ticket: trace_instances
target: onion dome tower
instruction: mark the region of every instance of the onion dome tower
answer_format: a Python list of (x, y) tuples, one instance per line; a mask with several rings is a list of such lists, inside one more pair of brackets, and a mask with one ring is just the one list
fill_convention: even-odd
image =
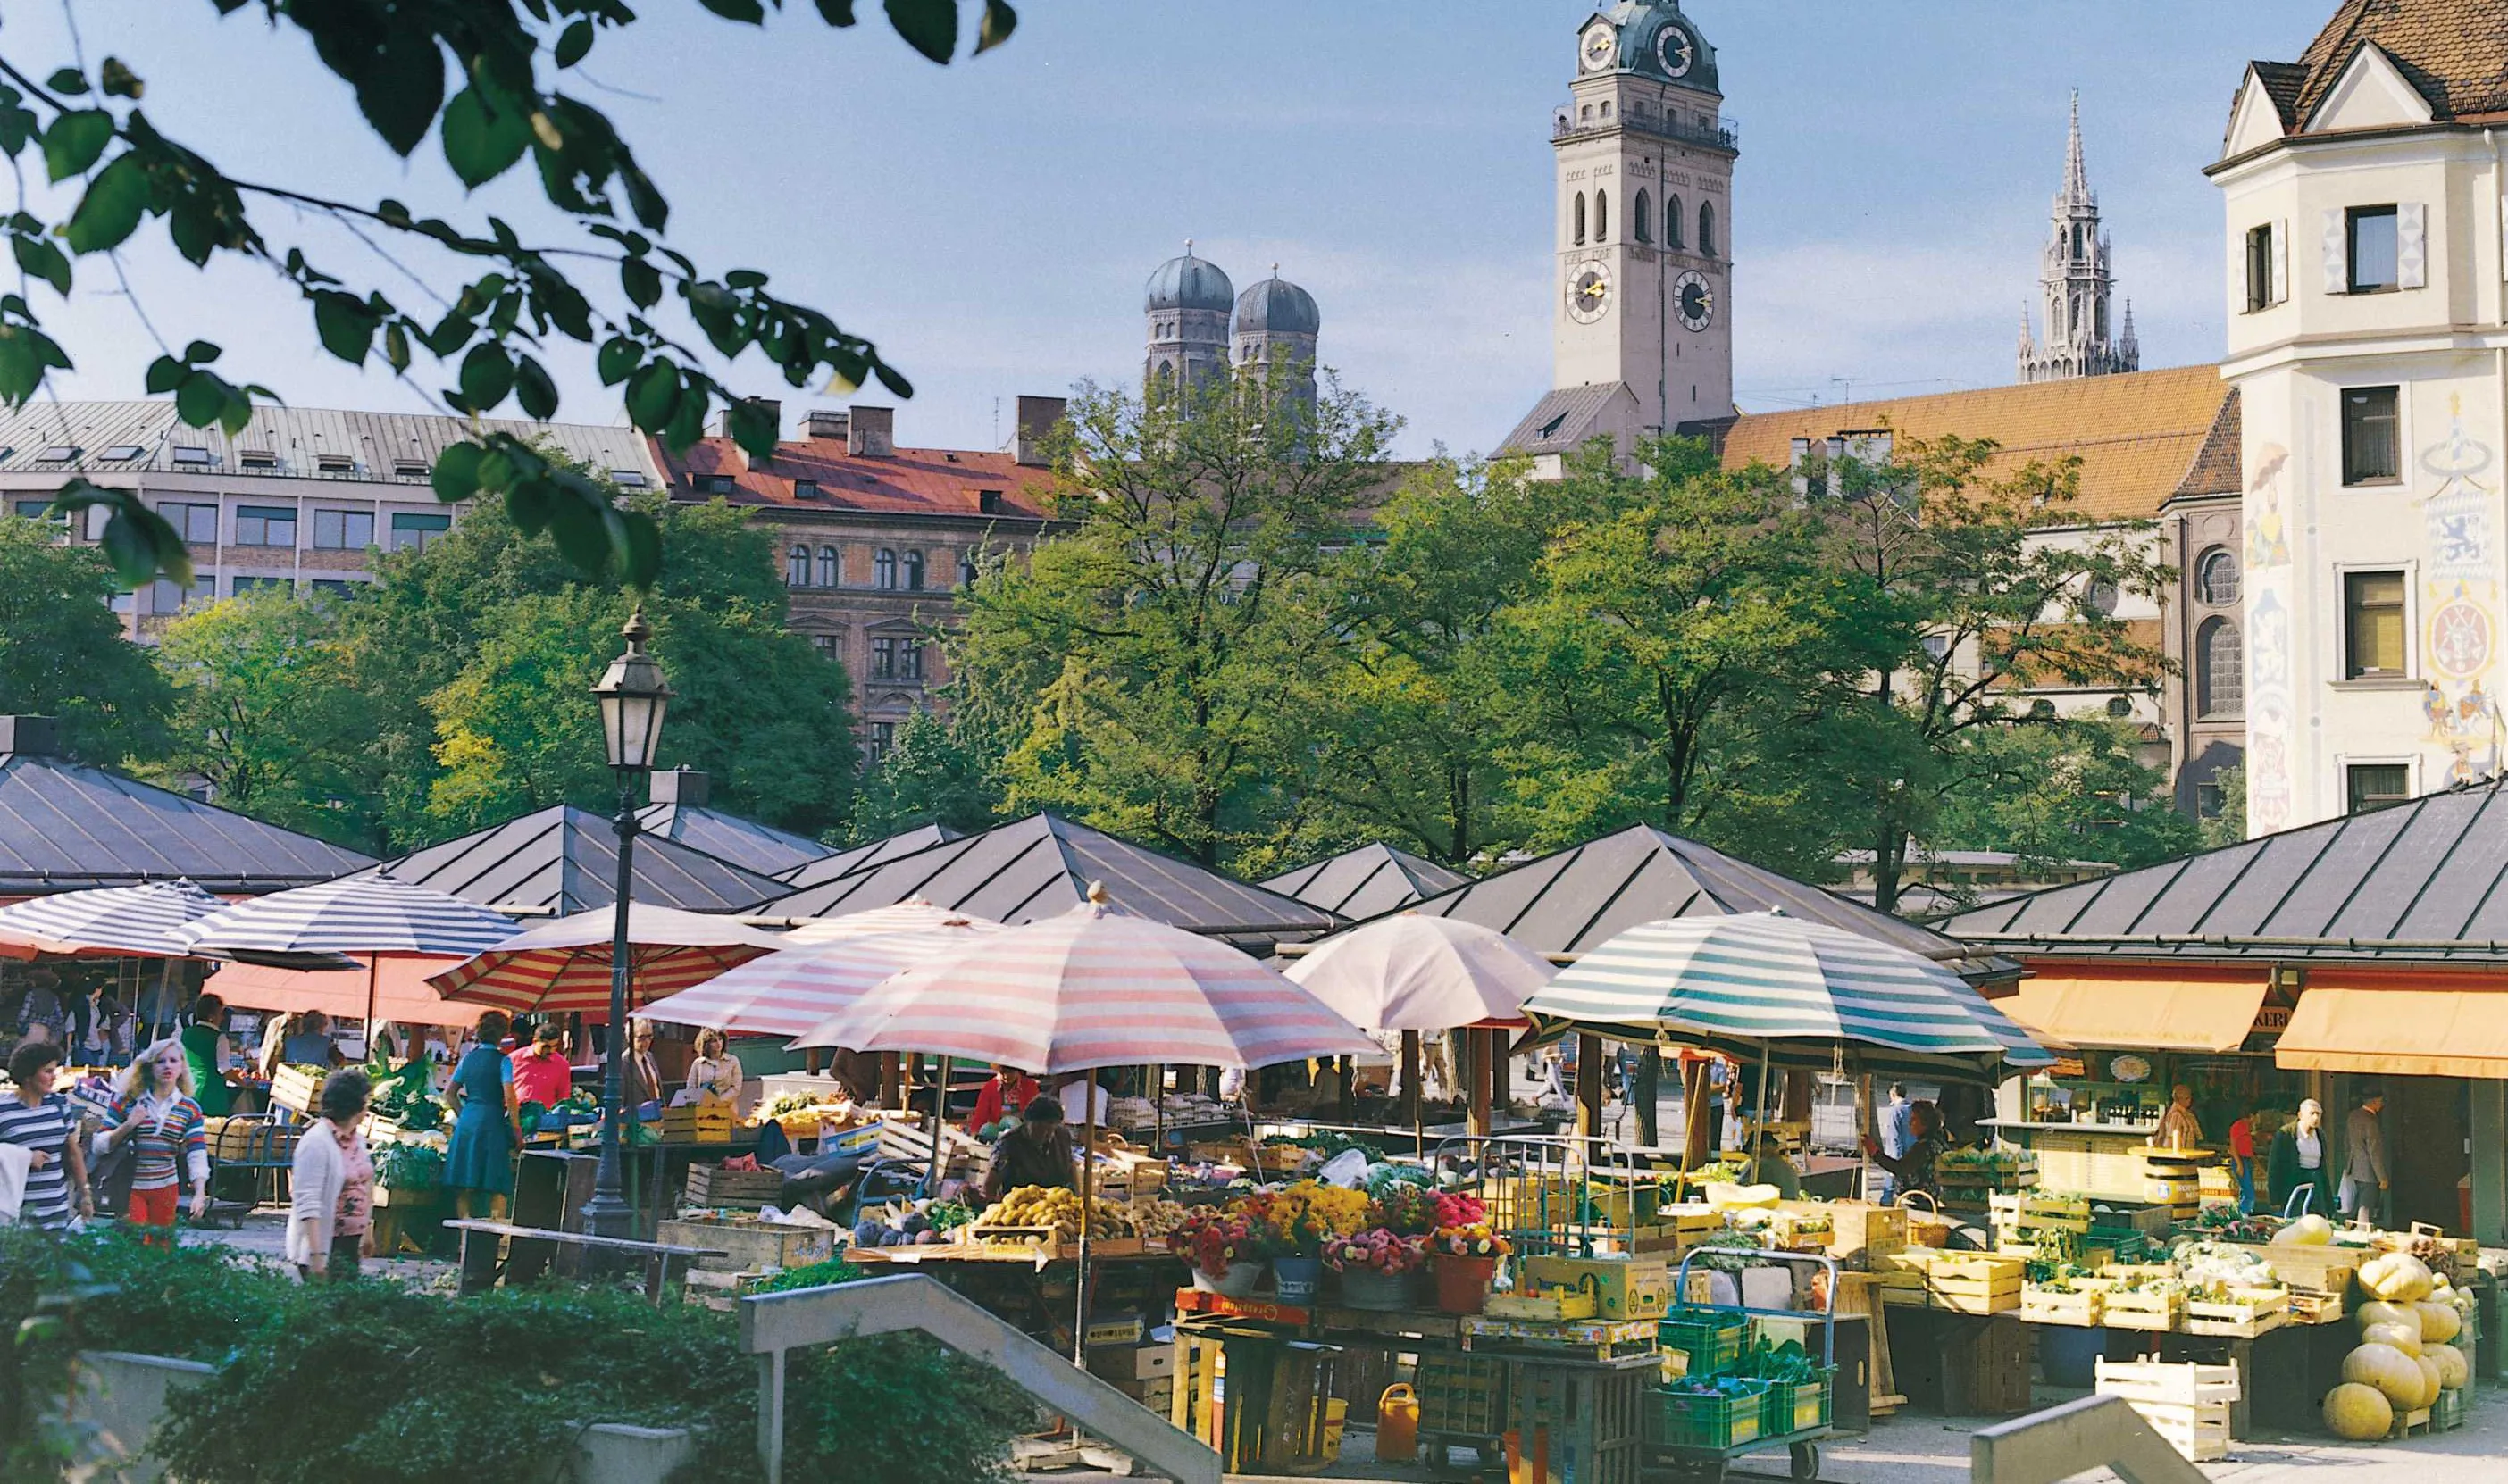
[(1274, 373), (1287, 379), (1287, 392), (1311, 408), (1316, 396), (1316, 363), (1320, 314), (1314, 298), (1302, 288), (1279, 277), (1276, 262), (1269, 278), (1253, 284), (1235, 301), (1234, 361), (1240, 380), (1257, 381)]
[(1195, 255), (1189, 238), (1185, 253), (1161, 265), (1148, 279), (1145, 296), (1147, 345), (1144, 370), (1145, 395), (1183, 385), (1204, 386), (1228, 374), (1230, 350), (1230, 316), (1236, 301), (1233, 283), (1219, 267)]

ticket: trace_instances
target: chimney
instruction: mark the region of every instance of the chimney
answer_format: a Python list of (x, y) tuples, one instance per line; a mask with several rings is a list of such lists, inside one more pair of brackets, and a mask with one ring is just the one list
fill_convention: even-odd
[(649, 778), (650, 802), (657, 804), (675, 804), (690, 807), (702, 807), (710, 802), (710, 775), (703, 771), (682, 767), (675, 769), (654, 771)]
[(848, 453), (856, 456), (885, 457), (894, 455), (894, 408), (856, 405), (849, 410)]
[(806, 434), (809, 438), (844, 441), (849, 440), (850, 417), (847, 412), (839, 409), (812, 409), (805, 416)]
[[(780, 437), (782, 422), (781, 403), (779, 399), (761, 398), (742, 399), (763, 408), (773, 416)], [(732, 438), (731, 409), (727, 406), (719, 418), (717, 432), (719, 437)]]
[(61, 756), (55, 717), (37, 715), (0, 715), (0, 755)]
[(1059, 397), (1021, 395), (1016, 398), (1016, 428), (1014, 447), (1015, 463), (1025, 466), (1041, 466), (1050, 462), (1049, 443), (1053, 427), (1064, 419), (1067, 400)]

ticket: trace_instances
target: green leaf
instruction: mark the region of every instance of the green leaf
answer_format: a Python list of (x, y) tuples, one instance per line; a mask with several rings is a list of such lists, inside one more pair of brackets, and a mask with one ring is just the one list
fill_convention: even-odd
[[(386, 32), (368, 54), (356, 58), (352, 68), (336, 68), (353, 84), (361, 111), (394, 152), (407, 158), (421, 142), (442, 104), (446, 84), (445, 62), (439, 42), (424, 21), (403, 20)], [(406, 7), (399, 14), (413, 15)]]
[(141, 98), (144, 91), (144, 83), (118, 58), (107, 56), (101, 70), (101, 90), (107, 95), (123, 97), (136, 101)]
[(1009, 40), (1018, 21), (1014, 10), (1003, 0), (986, 0), (979, 25), (978, 38), (974, 54), (979, 55)]
[(553, 49), (555, 65), (561, 70), (571, 68), (580, 61), (592, 49), (595, 38), (595, 28), (590, 18), (577, 18), (568, 26), (559, 38)]
[(67, 95), (80, 95), (88, 92), (90, 85), (81, 72), (74, 68), (65, 67), (57, 70), (47, 80), (47, 90)]
[(527, 354), (519, 358), (515, 376), (515, 394), (524, 412), (533, 418), (544, 420), (552, 416), (559, 406), (559, 393), (549, 376), (535, 359)]
[(951, 60), (956, 45), (958, 26), (957, 0), (885, 0), (885, 10), (894, 28), (916, 51), (937, 63), (945, 64)]
[(625, 551), (621, 573), (624, 582), (639, 588), (649, 589), (661, 573), (662, 544), (658, 524), (649, 516), (638, 511), (617, 511), (617, 522), (623, 532)]
[(622, 260), (620, 267), (622, 285), (630, 300), (640, 308), (649, 308), (661, 300), (663, 285), (659, 272), (647, 259), (636, 257)]
[(380, 318), (369, 306), (347, 293), (326, 290), (314, 295), (316, 331), (325, 348), (340, 359), (354, 365), (364, 364)]
[(761, 459), (773, 457), (780, 433), (779, 419), (773, 404), (755, 399), (744, 399), (732, 403), (727, 410), (731, 434), (738, 445), (754, 456)]
[(215, 362), (222, 354), (222, 348), (216, 344), (203, 340), (194, 340), (188, 344), (183, 353), (184, 364), (192, 366), (203, 366)]
[(204, 372), (188, 372), (174, 391), (178, 416), (190, 427), (206, 427), (218, 422), (226, 409), (226, 390), (219, 378)]
[(472, 347), (464, 357), (460, 372), (461, 396), (471, 412), (484, 415), (501, 402), (511, 388), (514, 379), (514, 364), (503, 348), (492, 342), (484, 342)]
[(494, 179), (520, 161), (530, 146), (533, 132), (525, 113), (514, 106), (490, 102), (474, 85), (455, 96), (443, 109), (440, 137), (447, 162), (467, 187), (474, 189)]
[(755, 24), (762, 24), (765, 16), (760, 0), (700, 0), (706, 9), (727, 19)]
[(438, 455), (430, 475), (430, 485), (441, 502), (454, 503), (474, 497), (479, 491), (479, 469), (486, 452), (477, 443), (463, 442), (446, 447)]
[(64, 239), (73, 251), (83, 254), (113, 249), (130, 236), (143, 218), (149, 199), (148, 174), (135, 154), (125, 153), (95, 176), (64, 228)]
[(55, 183), (86, 171), (95, 163), (116, 133), (113, 116), (101, 110), (82, 110), (62, 113), (43, 134), (42, 141), (49, 178)]
[(72, 281), (70, 260), (54, 243), (43, 237), (19, 234), (12, 238), (14, 253), (20, 270), (50, 284), (64, 297), (70, 292)]
[(627, 400), (628, 412), (636, 425), (649, 431), (658, 431), (667, 425), (682, 400), (682, 385), (678, 368), (668, 358), (655, 358), (629, 381)]
[(826, 22), (834, 27), (849, 27), (858, 23), (854, 11), (854, 0), (816, 0), (818, 10)]
[(397, 319), (385, 328), (385, 356), (396, 372), (406, 372), (411, 363), (410, 338), (406, 326)]
[(637, 343), (623, 336), (614, 336), (603, 344), (598, 352), (596, 364), (599, 377), (605, 385), (614, 385), (626, 379), (643, 361), (643, 349)]
[(171, 356), (161, 356), (152, 361), (146, 372), (145, 388), (150, 395), (162, 395), (175, 389), (189, 373), (189, 368)]

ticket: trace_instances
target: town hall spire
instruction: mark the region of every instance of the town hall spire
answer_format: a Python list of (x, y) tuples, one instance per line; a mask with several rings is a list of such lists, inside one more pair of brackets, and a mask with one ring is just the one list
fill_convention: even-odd
[(2072, 100), (2063, 189), (2053, 199), (2049, 238), (2041, 256), (2045, 334), (2032, 335), (2025, 312), (2017, 374), (2023, 383), (2137, 371), (2140, 353), (2128, 320), (2121, 335), (2112, 315), (2112, 246), (2102, 225), (2096, 197), (2087, 183), (2077, 91)]

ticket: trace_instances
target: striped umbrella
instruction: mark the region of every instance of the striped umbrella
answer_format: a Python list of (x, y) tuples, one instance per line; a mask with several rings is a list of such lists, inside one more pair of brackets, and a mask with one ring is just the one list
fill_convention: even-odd
[(721, 1029), (743, 1034), (800, 1036), (853, 1004), (868, 990), (909, 966), (969, 946), (978, 934), (1003, 932), (999, 924), (945, 914), (941, 923), (921, 930), (865, 934), (794, 947), (734, 967), (702, 985), (647, 1004), (644, 1013), (654, 1021)]
[(471, 901), (377, 872), (275, 893), (227, 907), (194, 923), (186, 931), (193, 953), (228, 958), (240, 954), (344, 954), (367, 960), (366, 1020), (371, 1037), (379, 990), (377, 959), (407, 956), (457, 957), (478, 953), (515, 935), (513, 921)]
[[(517, 1013), (581, 1013), (607, 1020), (614, 959), (615, 908), (605, 906), (535, 926), (428, 980), (444, 996)], [(781, 949), (779, 937), (724, 917), (632, 901), (629, 910), (631, 1005), (701, 985), (729, 969)]]
[(32, 953), (69, 956), (187, 958), (194, 952), (184, 927), (222, 909), (226, 905), (185, 878), (129, 887), (94, 888), (33, 898), (0, 910), (0, 954), (14, 947)]
[(1672, 1041), (1795, 1068), (1826, 1068), (1848, 1059), (1868, 1069), (1991, 1077), (1998, 1068), (2051, 1066), (2053, 1058), (1962, 979), (1920, 955), (1841, 929), (1773, 912), (1653, 922), (1631, 927), (1585, 954), (1526, 1001), (1524, 1009), (1546, 1034), (1568, 1029), (1622, 1039)]
[(865, 936), (918, 932), (938, 927), (972, 924), (987, 928), (1000, 925), (987, 919), (938, 906), (920, 897), (910, 897), (894, 904), (829, 919), (814, 919), (797, 923), (784, 936), (788, 946), (825, 943)]
[(1306, 990), (1232, 946), (1123, 912), (1092, 887), (1090, 900), (1051, 919), (985, 935), (967, 948), (905, 969), (867, 992), (851, 1007), (795, 1039), (794, 1046), (840, 1046), (862, 1051), (917, 1051), (1014, 1066), (1045, 1075), (1130, 1064), (1252, 1067), (1374, 1050), (1371, 1040)]

